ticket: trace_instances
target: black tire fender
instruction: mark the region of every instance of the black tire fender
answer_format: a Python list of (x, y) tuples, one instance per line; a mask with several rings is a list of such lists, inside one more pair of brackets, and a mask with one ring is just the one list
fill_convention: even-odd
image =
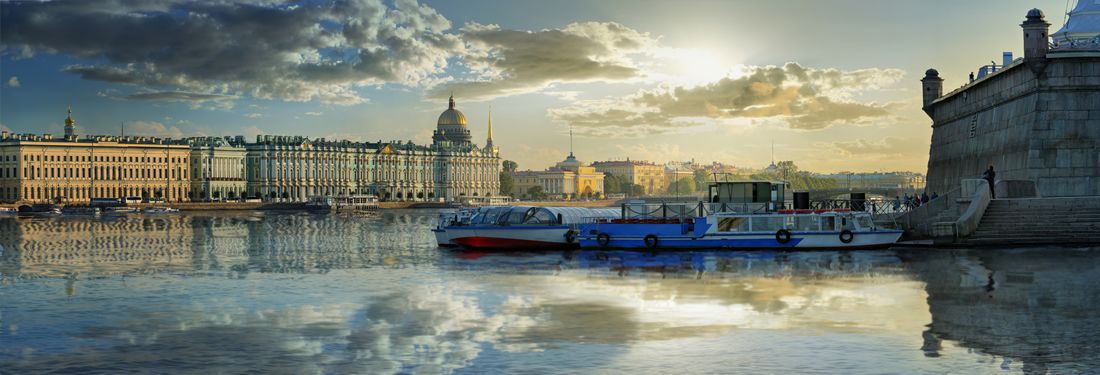
[(845, 244), (852, 242), (854, 238), (854, 234), (849, 230), (845, 229), (846, 230), (842, 230), (839, 234), (839, 240), (843, 243), (847, 243)]
[(645, 236), (643, 240), (646, 248), (649, 249), (653, 249), (657, 247), (659, 240), (657, 236), (653, 234), (649, 234)]
[(606, 233), (600, 233), (597, 237), (596, 239), (597, 243), (600, 246), (605, 248), (609, 246), (610, 240), (610, 235)]
[(790, 242), (791, 238), (791, 232), (785, 229), (781, 229), (776, 232), (775, 236), (776, 240), (780, 244), (785, 244)]
[(564, 235), (566, 243), (572, 244), (576, 242), (576, 232), (572, 230), (568, 230)]

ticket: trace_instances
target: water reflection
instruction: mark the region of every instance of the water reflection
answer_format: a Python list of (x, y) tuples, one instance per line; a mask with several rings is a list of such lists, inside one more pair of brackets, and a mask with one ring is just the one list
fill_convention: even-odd
[(735, 364), (745, 372), (878, 372), (888, 367), (899, 372), (1000, 372), (1002, 368), (1031, 373), (1084, 371), (1100, 366), (1090, 355), (1097, 347), (1098, 261), (1091, 251), (1042, 249), (1026, 251), (664, 252), (583, 251), (491, 253), (437, 250), (430, 233), (433, 211), (390, 211), (380, 217), (238, 213), (146, 217), (138, 215), (103, 219), (0, 219), (0, 300), (21, 302), (0, 304), (0, 368), (19, 373), (58, 372), (147, 372), (171, 367), (179, 372), (393, 373), (520, 372), (726, 372)]
[(942, 252), (919, 254), (913, 258), (912, 267), (918, 277), (925, 282), (932, 319), (925, 337), (927, 344), (925, 348), (929, 355), (936, 356), (940, 340), (951, 340), (978, 351), (1006, 359), (1001, 362), (1007, 366), (1014, 361), (1022, 361), (1022, 370), (1027, 373), (1060, 373), (1087, 372), (1100, 368), (1100, 359), (1095, 354), (1100, 347), (1100, 315), (1095, 314), (1100, 305), (1100, 258), (1097, 254), (1100, 248), (1088, 249), (1045, 249), (1025, 251), (994, 251)]
[(322, 273), (334, 269), (359, 268), (416, 264), (434, 260), (438, 255), (433, 248), (406, 246), (423, 242), (431, 234), (422, 229), (430, 224), (432, 217), (427, 213), (395, 211), (376, 217), (270, 214), (247, 212), (208, 215), (110, 216), (101, 219), (87, 218), (5, 218), (0, 220), (0, 278), (71, 277), (78, 275), (118, 275), (189, 271), (230, 270), (236, 275), (254, 271), (290, 273)]

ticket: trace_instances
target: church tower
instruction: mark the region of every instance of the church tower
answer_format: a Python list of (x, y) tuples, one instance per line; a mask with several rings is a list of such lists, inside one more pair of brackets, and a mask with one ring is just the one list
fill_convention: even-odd
[(76, 123), (72, 116), (71, 106), (69, 106), (68, 111), (68, 115), (64, 122), (65, 123), (64, 130), (66, 139), (75, 136)]
[(461, 146), (467, 146), (471, 145), (471, 137), (470, 132), (467, 127), (467, 121), (463, 113), (457, 109), (453, 95), (449, 98), (448, 107), (439, 117), (437, 123), (437, 129), (433, 135), (433, 142), (438, 145)]

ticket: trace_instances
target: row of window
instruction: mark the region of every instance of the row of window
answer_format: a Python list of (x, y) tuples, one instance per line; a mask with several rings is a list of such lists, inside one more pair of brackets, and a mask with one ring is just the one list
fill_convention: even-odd
[[(22, 179), (51, 178), (90, 178), (98, 180), (141, 179), (163, 179), (168, 178), (182, 180), (186, 180), (188, 177), (182, 168), (177, 168), (166, 170), (162, 168), (152, 169), (140, 169), (116, 167), (72, 168), (38, 168), (31, 166), (22, 169)], [(0, 169), (0, 176), (7, 178), (17, 178), (15, 168), (6, 169)]]
[[(154, 157), (144, 156), (140, 157), (134, 156), (97, 156), (75, 155), (53, 155), (31, 154), (23, 154), (23, 162), (35, 161), (46, 162), (87, 162), (91, 161), (98, 162), (121, 162), (144, 163), (164, 163), (169, 160), (173, 163), (180, 163), (184, 161), (184, 158), (178, 157)], [(15, 155), (11, 155), (11, 161), (15, 161)]]

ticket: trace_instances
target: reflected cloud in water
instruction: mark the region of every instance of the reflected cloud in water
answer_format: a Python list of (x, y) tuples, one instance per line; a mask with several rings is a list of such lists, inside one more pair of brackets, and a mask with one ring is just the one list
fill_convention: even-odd
[(1100, 366), (1090, 355), (1097, 347), (1098, 261), (1094, 252), (1077, 250), (774, 252), (665, 252), (581, 251), (488, 253), (438, 250), (428, 229), (434, 222), (434, 211), (388, 211), (381, 218), (244, 212), (148, 217), (138, 215), (101, 219), (0, 219), (0, 298), (21, 303), (0, 307), (0, 367), (19, 373), (54, 372), (139, 372), (170, 368), (179, 372), (388, 373), (514, 372), (725, 372), (735, 364), (745, 372), (882, 371), (884, 362), (901, 372), (1000, 372), (1003, 368), (1030, 373), (1083, 371)]

